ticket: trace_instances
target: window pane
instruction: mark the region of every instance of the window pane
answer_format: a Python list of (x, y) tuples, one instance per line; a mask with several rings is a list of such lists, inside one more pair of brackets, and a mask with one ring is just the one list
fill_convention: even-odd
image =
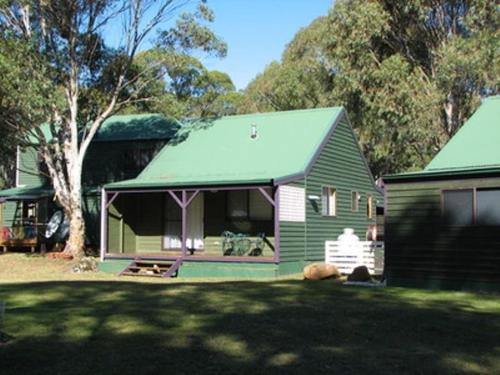
[(370, 194), (368, 194), (367, 197), (367, 217), (371, 219), (372, 217), (373, 219), (373, 196)]
[(336, 189), (332, 187), (323, 187), (322, 190), (322, 215), (325, 216), (335, 216), (336, 214)]
[(229, 217), (234, 218), (248, 218), (248, 191), (229, 191), (227, 194), (227, 213)]
[(477, 220), (478, 224), (489, 225), (500, 225), (500, 189), (489, 189), (487, 190), (477, 190)]
[[(272, 213), (273, 209), (270, 203), (263, 195), (260, 191), (256, 190), (250, 190), (249, 195), (250, 203), (249, 201), (250, 209), (250, 218), (257, 220), (272, 220)], [(265, 189), (269, 196), (272, 196), (270, 189)]]
[(352, 192), (351, 195), (351, 208), (353, 212), (357, 212), (359, 209), (359, 193), (357, 192)]
[(330, 216), (335, 216), (336, 214), (336, 189), (333, 188), (329, 188), (329, 195), (328, 208), (328, 212)]
[(444, 201), (444, 206), (443, 215), (446, 222), (452, 225), (470, 225), (473, 221), (473, 194), (472, 190), (462, 190), (458, 191), (447, 191), (443, 193)]
[(327, 216), (328, 212), (328, 187), (322, 187), (321, 207), (321, 212), (323, 216)]

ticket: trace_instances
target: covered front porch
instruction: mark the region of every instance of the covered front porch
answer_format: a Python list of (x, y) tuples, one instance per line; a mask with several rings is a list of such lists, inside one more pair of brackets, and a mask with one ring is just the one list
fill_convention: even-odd
[(128, 189), (124, 190), (103, 189), (101, 203), (101, 259), (159, 260), (190, 261), (273, 263), (279, 263), (279, 194), (277, 188), (269, 185), (249, 185), (247, 186), (218, 186), (174, 188)]

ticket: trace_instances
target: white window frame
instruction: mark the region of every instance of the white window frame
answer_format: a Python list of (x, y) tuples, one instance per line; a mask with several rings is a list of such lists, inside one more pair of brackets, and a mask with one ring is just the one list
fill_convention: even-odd
[(322, 209), (321, 207), (322, 216), (331, 217), (337, 217), (338, 196), (338, 192), (336, 186), (322, 186), (321, 196), (322, 200)]

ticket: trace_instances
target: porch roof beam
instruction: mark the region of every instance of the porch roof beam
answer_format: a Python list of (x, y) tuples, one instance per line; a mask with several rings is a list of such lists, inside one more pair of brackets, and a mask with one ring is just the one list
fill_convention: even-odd
[(176, 192), (169, 190), (166, 191), (170, 194), (170, 195), (177, 203), (182, 209), (184, 206), (183, 202), (178, 198), (177, 194), (174, 193)]
[(219, 191), (240, 190), (249, 190), (263, 188), (271, 188), (273, 185), (243, 185), (239, 186), (213, 186), (191, 187), (183, 189), (182, 188), (162, 189), (145, 189), (129, 190), (131, 189), (123, 190), (106, 190), (110, 193), (114, 193), (116, 192), (123, 193), (159, 193), (172, 192), (193, 191), (197, 191), (201, 192), (206, 191), (214, 191), (221, 190)]
[(265, 189), (261, 187), (258, 188), (258, 189), (261, 193), (269, 202), (272, 206), (276, 206), (276, 203), (271, 196), (267, 193)]
[(188, 207), (190, 204), (198, 194), (200, 191), (201, 190), (197, 190), (193, 192), (191, 196), (187, 201), (186, 203), (186, 207)]
[(119, 194), (119, 192), (114, 192), (114, 193), (111, 197), (106, 204), (106, 209), (108, 209), (113, 202), (117, 197)]

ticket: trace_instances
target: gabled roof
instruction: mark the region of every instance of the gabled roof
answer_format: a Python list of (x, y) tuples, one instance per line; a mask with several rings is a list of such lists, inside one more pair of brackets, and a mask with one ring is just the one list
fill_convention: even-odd
[[(337, 121), (342, 117), (343, 111), (342, 107), (230, 116), (210, 121), (196, 122), (185, 125), (136, 179), (109, 184), (107, 188), (119, 189), (124, 188), (174, 186), (188, 186), (257, 183), (268, 183), (274, 180), (304, 173)], [(254, 140), (250, 135), (253, 124), (256, 128), (257, 136)]]
[(175, 135), (180, 126), (179, 122), (171, 118), (167, 118), (159, 114), (136, 114), (132, 115), (116, 115), (111, 117), (104, 122), (92, 142), (108, 141), (143, 140), (162, 139), (170, 139)]
[(495, 96), (486, 99), (479, 108), (454, 136), (434, 158), (424, 170), (429, 172), (433, 171), (474, 169), (483, 168), (500, 167), (500, 96)]
[(384, 181), (439, 177), (450, 177), (458, 175), (475, 175), (500, 173), (500, 96), (493, 96), (483, 100), (483, 103), (455, 135), (442, 149), (427, 166), (424, 170), (420, 171), (384, 176)]
[[(170, 139), (175, 135), (180, 126), (179, 122), (174, 119), (165, 117), (160, 114), (134, 114), (132, 115), (116, 115), (109, 118), (103, 123), (92, 141), (93, 142), (104, 142), (125, 141)], [(47, 139), (51, 139), (50, 128), (48, 124), (44, 124), (40, 127)], [(34, 139), (32, 143), (37, 143)]]

